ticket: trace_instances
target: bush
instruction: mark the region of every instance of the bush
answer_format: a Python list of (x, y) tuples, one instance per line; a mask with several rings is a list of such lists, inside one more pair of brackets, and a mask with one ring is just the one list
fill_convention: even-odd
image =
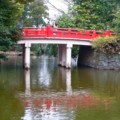
[(0, 54), (0, 60), (7, 60), (7, 58), (5, 54), (1, 53)]
[(96, 51), (105, 53), (105, 54), (109, 55), (120, 54), (120, 37), (116, 36), (111, 36), (113, 37), (100, 37), (95, 40), (92, 45), (92, 46)]
[(0, 51), (8, 51), (9, 49), (10, 48), (14, 46), (12, 45), (16, 45), (16, 43), (19, 39), (21, 36), (21, 32), (19, 30), (15, 29), (9, 29), (11, 30), (5, 29), (5, 27), (2, 28), (4, 29), (0, 29)]
[(116, 13), (114, 14), (113, 25), (113, 30), (118, 33), (120, 33), (120, 7), (118, 7)]

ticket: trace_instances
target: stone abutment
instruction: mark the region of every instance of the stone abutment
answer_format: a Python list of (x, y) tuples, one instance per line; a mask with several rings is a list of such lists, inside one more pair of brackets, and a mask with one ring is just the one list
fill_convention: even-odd
[(119, 53), (118, 55), (115, 55), (109, 56), (101, 52), (97, 52), (90, 46), (80, 46), (78, 61), (78, 66), (83, 66), (99, 69), (110, 69), (108, 70), (112, 69), (115, 70), (119, 70), (120, 68), (120, 57)]

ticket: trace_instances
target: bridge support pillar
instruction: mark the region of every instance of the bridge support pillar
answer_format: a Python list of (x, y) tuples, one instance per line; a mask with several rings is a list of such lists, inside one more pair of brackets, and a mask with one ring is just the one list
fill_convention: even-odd
[(62, 45), (58, 45), (58, 65), (60, 65), (61, 67), (62, 63)]
[(23, 49), (22, 54), (22, 59), (23, 69), (25, 66), (24, 67), (25, 63), (25, 44), (22, 44), (22, 51)]
[(63, 45), (62, 48), (62, 66), (65, 67), (66, 65), (66, 45)]
[(58, 65), (68, 68), (71, 68), (71, 52), (72, 44), (68, 44), (66, 45), (58, 45)]
[(28, 41), (26, 44), (25, 42), (25, 48), (24, 55), (25, 53), (24, 62), (24, 67), (25, 69), (29, 69), (30, 67), (30, 49), (31, 45)]
[(66, 59), (66, 45), (58, 45), (58, 65), (62, 66), (66, 66), (66, 61), (65, 63)]
[(71, 54), (72, 44), (67, 44), (66, 49), (66, 66), (64, 67), (68, 68), (71, 68)]

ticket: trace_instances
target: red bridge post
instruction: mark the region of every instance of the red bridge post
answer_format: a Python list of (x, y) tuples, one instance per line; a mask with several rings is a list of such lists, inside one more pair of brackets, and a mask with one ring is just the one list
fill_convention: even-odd
[(28, 29), (27, 28), (23, 29), (22, 33), (23, 31), (23, 36), (26, 37), (28, 37)]
[(98, 36), (95, 30), (94, 30), (92, 35), (92, 39), (96, 38)]
[(110, 30), (106, 30), (105, 32), (105, 36), (111, 36), (111, 34)]
[(52, 30), (50, 25), (49, 25), (46, 27), (47, 31), (46, 29), (47, 37), (51, 37), (52, 35)]

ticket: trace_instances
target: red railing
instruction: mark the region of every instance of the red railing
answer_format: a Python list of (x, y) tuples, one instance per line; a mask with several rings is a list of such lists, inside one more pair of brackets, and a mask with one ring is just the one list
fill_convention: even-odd
[(75, 39), (73, 38), (82, 39), (87, 39), (92, 40), (96, 38), (96, 37), (103, 36), (111, 36), (111, 32), (108, 30), (104, 31), (106, 32), (101, 32), (93, 30), (78, 30), (70, 28), (52, 28), (49, 26), (48, 26), (44, 28), (24, 28), (23, 31), (23, 38), (41, 38), (45, 37), (46, 39), (46, 37), (51, 38), (49, 37), (56, 38), (62, 38)]

